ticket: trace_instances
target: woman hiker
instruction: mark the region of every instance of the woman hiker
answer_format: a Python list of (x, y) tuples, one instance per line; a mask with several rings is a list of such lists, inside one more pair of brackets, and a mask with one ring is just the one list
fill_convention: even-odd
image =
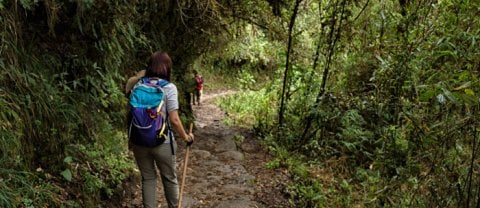
[[(162, 181), (166, 199), (169, 208), (175, 208), (178, 206), (179, 194), (179, 189), (176, 172), (175, 154), (177, 145), (174, 138), (166, 139), (164, 143), (154, 147), (147, 147), (135, 144), (131, 144), (135, 159), (142, 176), (142, 188), (143, 206), (146, 208), (157, 208), (156, 189), (156, 166), (159, 170)], [(128, 80), (126, 86), (126, 93), (129, 94), (135, 84), (143, 77), (152, 78), (157, 78), (169, 81), (172, 68), (172, 62), (168, 54), (164, 52), (157, 51), (150, 56), (147, 68), (139, 72)], [(173, 127), (173, 129), (189, 146), (194, 142), (194, 134), (186, 132), (181, 122), (178, 112), (179, 108), (178, 97), (178, 92), (174, 83), (169, 83), (162, 87), (165, 94), (164, 99), (165, 103), (162, 112), (167, 112), (167, 117)], [(167, 132), (167, 135), (173, 136), (172, 132)], [(168, 127), (166, 131), (172, 131)]]

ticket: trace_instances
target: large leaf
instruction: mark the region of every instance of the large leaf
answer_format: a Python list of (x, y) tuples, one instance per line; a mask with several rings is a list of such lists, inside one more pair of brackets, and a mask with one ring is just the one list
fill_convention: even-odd
[(419, 100), (422, 102), (426, 102), (430, 100), (430, 99), (434, 97), (438, 94), (438, 90), (434, 88), (430, 88), (432, 89), (429, 89), (421, 94), (420, 93)]
[(68, 156), (64, 158), (64, 162), (67, 164), (68, 164), (72, 163), (73, 159), (71, 156)]
[(64, 178), (65, 179), (70, 182), (72, 179), (72, 174), (70, 170), (71, 169), (66, 169), (60, 173)]

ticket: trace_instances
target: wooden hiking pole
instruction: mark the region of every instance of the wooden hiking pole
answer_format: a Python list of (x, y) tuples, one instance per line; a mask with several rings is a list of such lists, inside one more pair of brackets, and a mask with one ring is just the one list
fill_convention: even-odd
[[(181, 208), (183, 195), (185, 182), (187, 170), (187, 167), (189, 155), (190, 146), (187, 145), (185, 157), (183, 171), (181, 186), (180, 193), (179, 197), (178, 208)], [(189, 133), (192, 133), (193, 125), (193, 123), (190, 123), (189, 129)]]

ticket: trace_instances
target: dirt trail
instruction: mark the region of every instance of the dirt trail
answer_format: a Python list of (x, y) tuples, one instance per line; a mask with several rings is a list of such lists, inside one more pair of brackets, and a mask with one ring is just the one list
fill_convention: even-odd
[[(288, 179), (286, 171), (269, 170), (264, 167), (270, 157), (262, 149), (252, 133), (243, 129), (228, 127), (223, 124), (224, 113), (213, 104), (215, 98), (235, 92), (228, 91), (204, 94), (201, 106), (194, 105), (193, 108), (196, 119), (194, 132), (196, 140), (191, 149), (187, 173), (185, 189), (183, 196), (183, 207), (207, 208), (246, 208), (269, 207), (288, 207), (288, 201), (285, 196), (285, 190)], [(140, 177), (138, 173), (130, 183), (130, 190), (126, 190), (121, 198), (120, 207), (141, 207)], [(185, 150), (184, 143), (179, 143), (177, 154), (177, 173), (180, 183), (183, 169)], [(160, 179), (157, 192), (158, 196), (159, 207), (166, 207)]]

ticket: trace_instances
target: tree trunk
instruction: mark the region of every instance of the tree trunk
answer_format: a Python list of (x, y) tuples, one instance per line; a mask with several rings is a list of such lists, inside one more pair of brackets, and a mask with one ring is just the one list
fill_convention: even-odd
[[(340, 15), (340, 19), (337, 28), (336, 25), (337, 10), (338, 6), (336, 5), (334, 9), (333, 16), (332, 25), (331, 23), (329, 35), (330, 45), (326, 64), (322, 78), (321, 87), (319, 92), (314, 103), (313, 108), (317, 108), (320, 103), (321, 97), (325, 92), (326, 83), (328, 76), (331, 63), (337, 41), (341, 35), (341, 29), (343, 18), (345, 12), (346, 0), (342, 1), (342, 6)], [(310, 113), (306, 120), (306, 125), (302, 134), (301, 140), (301, 144), (303, 144), (305, 140), (308, 130), (311, 126), (313, 117)]]
[(286, 65), (284, 73), (283, 85), (281, 97), (281, 102), (279, 112), (279, 126), (280, 128), (283, 124), (284, 110), (284, 105), (286, 101), (285, 99), (285, 95), (288, 84), (288, 73), (290, 64), (289, 62), (292, 45), (293, 38), (292, 35), (295, 22), (298, 11), (299, 4), (303, 1), (301, 0), (296, 0), (295, 6), (290, 21), (289, 25), (288, 42), (286, 58)]

